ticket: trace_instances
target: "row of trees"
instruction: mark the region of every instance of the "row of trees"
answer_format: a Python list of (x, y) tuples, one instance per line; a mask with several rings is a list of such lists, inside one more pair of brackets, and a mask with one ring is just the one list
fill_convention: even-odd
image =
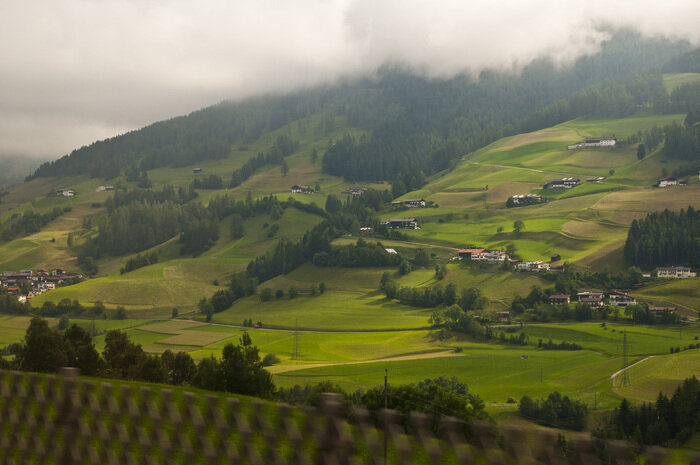
[(229, 186), (233, 188), (241, 184), (256, 172), (260, 168), (269, 164), (284, 164), (284, 158), (292, 154), (297, 151), (299, 147), (299, 143), (287, 135), (279, 135), (276, 140), (272, 148), (266, 153), (259, 152), (257, 156), (250, 157), (243, 166), (232, 173), (231, 180)]
[[(406, 429), (410, 429), (410, 412), (422, 412), (427, 414), (434, 432), (438, 432), (442, 416), (450, 416), (465, 421), (472, 421), (476, 419), (489, 419), (479, 395), (471, 394), (466, 385), (454, 377), (450, 378), (439, 377), (437, 378), (428, 378), (420, 382), (402, 385), (389, 385), (387, 407), (400, 413), (402, 423)], [(279, 388), (278, 399), (291, 404), (316, 406), (320, 406), (321, 392), (331, 392), (339, 394), (343, 397), (343, 413), (347, 416), (351, 416), (350, 405), (361, 405), (369, 411), (371, 419), (379, 426), (381, 422), (381, 411), (384, 407), (384, 386), (378, 386), (365, 391), (360, 389), (349, 393), (336, 384), (326, 381), (316, 385), (296, 386), (289, 388)]]
[(445, 286), (438, 284), (427, 287), (401, 287), (393, 280), (388, 272), (384, 272), (380, 281), (379, 288), (385, 294), (388, 299), (396, 299), (403, 304), (418, 307), (431, 308), (440, 306), (444, 306), (448, 307), (456, 304), (464, 310), (476, 310), (484, 308), (487, 301), (478, 288), (464, 288), (458, 293), (458, 289), (454, 283), (450, 283)]
[(32, 317), (23, 342), (13, 348), (15, 357), (11, 362), (3, 358), (0, 362), (4, 368), (51, 373), (64, 366), (77, 367), (85, 375), (192, 386), (211, 390), (224, 391), (267, 398), (273, 398), (275, 387), (271, 376), (263, 367), (257, 347), (253, 346), (248, 334), (244, 333), (236, 345), (229, 343), (223, 348), (221, 359), (207, 358), (197, 363), (185, 352), (172, 353), (169, 349), (159, 356), (145, 353), (140, 345), (131, 341), (126, 333), (116, 330), (108, 331), (105, 336), (105, 347), (102, 355), (97, 351), (90, 334), (77, 325), (72, 325), (63, 332), (50, 328), (46, 320)]
[(628, 262), (639, 266), (650, 267), (677, 265), (684, 265), (692, 267), (700, 267), (700, 212), (689, 206), (686, 210), (682, 209), (678, 212), (666, 210), (648, 214), (645, 218), (633, 221), (629, 230), (624, 250), (624, 256)]
[(332, 246), (329, 251), (325, 251), (317, 252), (312, 258), (312, 263), (317, 266), (366, 267), (398, 266), (401, 261), (401, 257), (397, 254), (387, 253), (382, 243), (368, 242), (359, 238), (356, 244), (350, 244), (343, 246)]
[(700, 431), (700, 381), (695, 376), (685, 379), (682, 384), (676, 388), (671, 398), (660, 392), (655, 403), (644, 403), (638, 407), (634, 407), (624, 398), (619, 407), (605, 417), (603, 424), (593, 432), (594, 436), (609, 439), (624, 439), (633, 441), (639, 445), (647, 444), (652, 445), (667, 445), (669, 440), (675, 439), (682, 443), (691, 437), (695, 432)]
[(129, 258), (126, 262), (124, 266), (120, 268), (120, 274), (124, 274), (139, 268), (147, 266), (154, 264), (158, 262), (158, 252), (149, 252), (151, 253), (138, 254), (135, 256)]

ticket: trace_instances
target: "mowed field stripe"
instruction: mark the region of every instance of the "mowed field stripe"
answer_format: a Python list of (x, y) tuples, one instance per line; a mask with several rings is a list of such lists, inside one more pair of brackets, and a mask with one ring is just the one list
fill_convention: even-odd
[(452, 350), (445, 351), (432, 352), (399, 356), (378, 359), (347, 362), (321, 363), (313, 364), (289, 365), (279, 365), (266, 368), (273, 374), (283, 373), (311, 368), (331, 366), (350, 365), (384, 362), (407, 361), (411, 360), (426, 359), (461, 356), (464, 355)]

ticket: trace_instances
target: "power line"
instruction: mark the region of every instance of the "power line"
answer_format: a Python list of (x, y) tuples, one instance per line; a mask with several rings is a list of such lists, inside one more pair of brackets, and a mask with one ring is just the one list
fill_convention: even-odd
[(627, 333), (626, 329), (623, 333), (623, 348), (622, 346), (623, 354), (621, 380), (620, 384), (622, 388), (629, 386), (630, 383), (628, 370), (627, 369), (629, 364), (628, 361), (628, 346)]

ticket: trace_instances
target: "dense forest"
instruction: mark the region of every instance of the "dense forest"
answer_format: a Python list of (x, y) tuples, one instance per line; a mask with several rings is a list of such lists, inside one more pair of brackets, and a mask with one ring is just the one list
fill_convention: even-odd
[(678, 212), (666, 210), (648, 214), (645, 218), (633, 221), (629, 231), (624, 250), (624, 256), (629, 263), (649, 268), (653, 267), (679, 265), (694, 267), (700, 266), (700, 212), (689, 206), (686, 210), (682, 209)]
[[(543, 127), (577, 116), (592, 114), (615, 116), (627, 114), (640, 105), (665, 104), (660, 71), (642, 71), (658, 67), (690, 50), (689, 44), (661, 39), (646, 39), (631, 31), (616, 31), (603, 44), (599, 53), (579, 57), (570, 67), (560, 67), (547, 60), (537, 60), (516, 73), (486, 70), (475, 76), (463, 74), (449, 79), (428, 79), (396, 67), (381, 68), (375, 78), (356, 80), (286, 95), (254, 98), (239, 102), (226, 102), (78, 149), (61, 159), (43, 164), (31, 177), (60, 176), (86, 173), (94, 177), (112, 178), (128, 171), (140, 172), (164, 166), (186, 166), (203, 160), (227, 157), (235, 146), (245, 146), (268, 132), (295, 121), (306, 123), (315, 115), (312, 131), (324, 136), (341, 124), (364, 130), (364, 136), (332, 141), (323, 157), (324, 171), (350, 179), (383, 180), (421, 171), (428, 175), (449, 167), (456, 158), (505, 135)], [(268, 163), (294, 151), (294, 146), (278, 144), (262, 157)], [(260, 157), (252, 157), (248, 167), (232, 174), (232, 185), (245, 181), (246, 174), (260, 166)]]

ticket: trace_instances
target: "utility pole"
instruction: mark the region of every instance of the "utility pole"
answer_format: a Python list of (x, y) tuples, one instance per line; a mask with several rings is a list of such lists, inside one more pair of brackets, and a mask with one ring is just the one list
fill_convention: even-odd
[(388, 398), (388, 369), (385, 369), (384, 392), (384, 465), (387, 465), (387, 458), (388, 434), (387, 430), (388, 424), (387, 420)]
[(294, 336), (295, 334), (295, 358), (298, 362), (299, 358), (298, 339), (299, 338), (298, 325), (298, 318), (296, 318), (295, 331)]
[(594, 392), (594, 410), (597, 410), (597, 392)]
[(540, 359), (540, 382), (542, 385), (543, 379), (542, 362)]

